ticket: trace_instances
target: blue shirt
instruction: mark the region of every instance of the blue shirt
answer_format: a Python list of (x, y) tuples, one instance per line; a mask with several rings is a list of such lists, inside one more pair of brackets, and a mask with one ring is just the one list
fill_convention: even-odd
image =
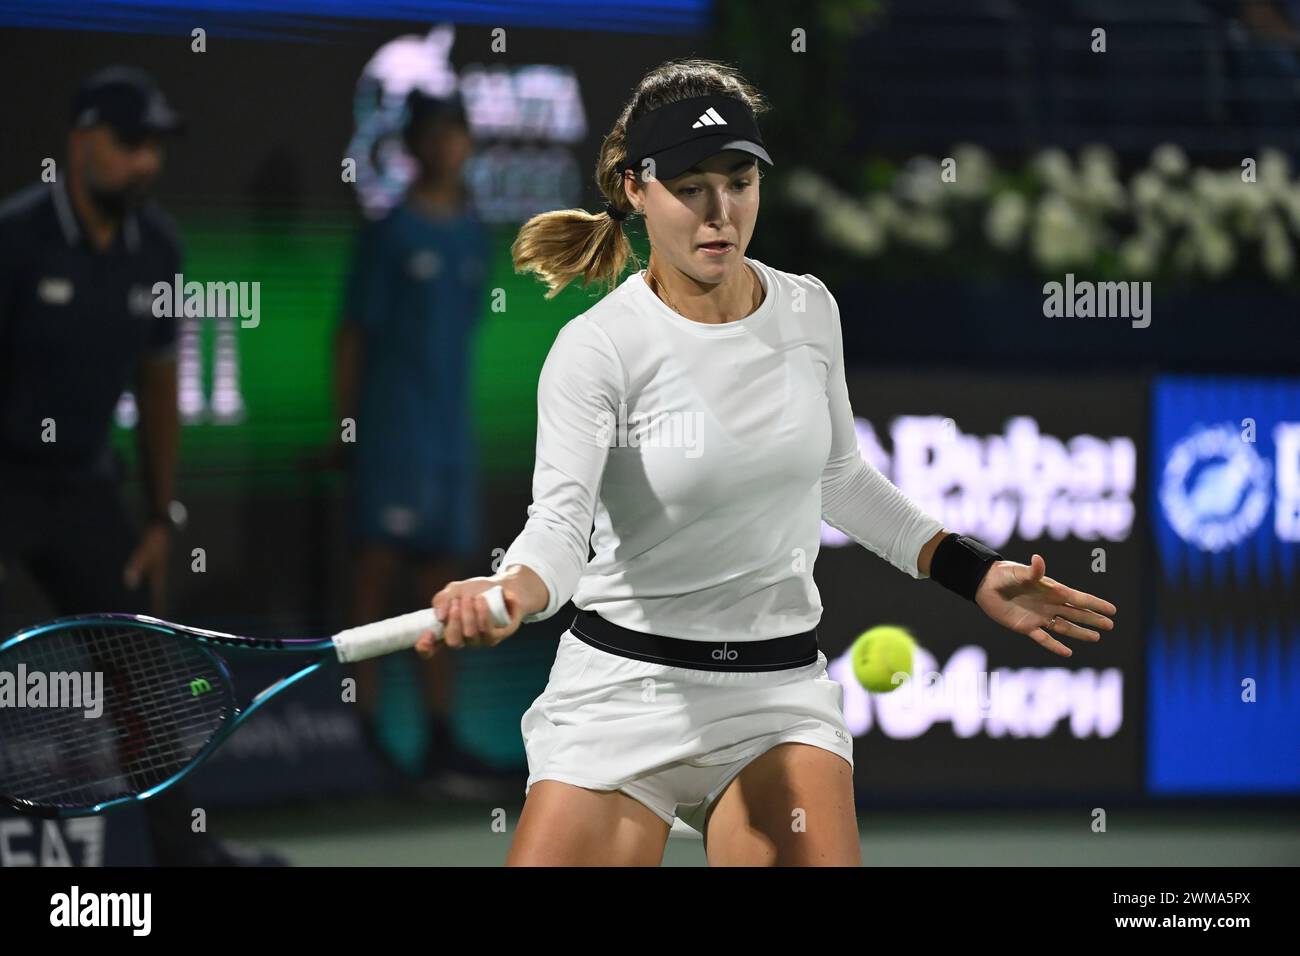
[(477, 452), (471, 421), (470, 371), (472, 336), (480, 320), (486, 283), (489, 250), (487, 229), (470, 208), (437, 221), (403, 202), (378, 221), (365, 226), (358, 237), (346, 298), (346, 318), (362, 328), (363, 352), (356, 436), (357, 464), (363, 475), (381, 477), (392, 469), (425, 474), (431, 469), (464, 471), (476, 468)]

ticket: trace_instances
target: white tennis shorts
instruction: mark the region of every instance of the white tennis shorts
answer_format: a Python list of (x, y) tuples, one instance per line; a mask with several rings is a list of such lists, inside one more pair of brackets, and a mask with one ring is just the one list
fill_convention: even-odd
[(767, 672), (729, 672), (697, 670), (629, 659), (591, 646), (565, 630), (546, 687), (523, 716), (521, 726), (529, 767), (526, 794), (537, 781), (549, 779), (597, 790), (619, 790), (640, 801), (671, 826), (675, 817), (703, 834), (708, 811), (725, 787), (750, 761), (780, 743), (802, 742), (833, 752), (853, 766), (852, 740), (842, 713), (843, 687), (827, 675), (825, 654), (807, 666)]

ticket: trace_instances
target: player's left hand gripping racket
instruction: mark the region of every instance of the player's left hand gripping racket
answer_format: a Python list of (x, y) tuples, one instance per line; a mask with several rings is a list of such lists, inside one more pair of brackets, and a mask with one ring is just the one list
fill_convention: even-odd
[[(431, 608), (343, 631), (327, 639), (259, 639), (184, 626), (142, 615), (112, 614), (71, 616), (24, 630), (0, 642), (0, 801), (22, 812), (48, 817), (87, 816), (153, 797), (191, 773), (247, 719), (274, 696), (336, 660), (348, 663), (408, 649), (427, 631), (441, 638), (443, 627)], [(313, 655), (315, 660), (262, 690), (244, 707), (237, 706), (231, 673), (217, 649)], [(483, 593), (497, 626), (506, 626), (510, 619), (500, 585)]]

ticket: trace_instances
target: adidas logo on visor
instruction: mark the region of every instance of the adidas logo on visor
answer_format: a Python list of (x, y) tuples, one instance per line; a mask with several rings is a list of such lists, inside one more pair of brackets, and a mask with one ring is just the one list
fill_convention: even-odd
[(727, 125), (725, 120), (718, 114), (714, 108), (710, 107), (704, 114), (702, 114), (692, 126), (692, 128), (697, 128), (716, 125)]

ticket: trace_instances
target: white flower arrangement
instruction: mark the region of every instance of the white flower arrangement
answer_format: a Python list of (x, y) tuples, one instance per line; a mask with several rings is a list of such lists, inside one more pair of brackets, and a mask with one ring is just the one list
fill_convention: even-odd
[(1242, 273), (1281, 283), (1296, 281), (1296, 246), (1300, 241), (1300, 181), (1294, 179), (1286, 154), (1264, 149), (1253, 164), (1220, 170), (1194, 166), (1180, 147), (1166, 143), (1153, 151), (1148, 166), (1122, 178), (1114, 152), (1105, 146), (1086, 146), (1075, 158), (1055, 147), (1034, 155), (1024, 170), (999, 170), (985, 149), (962, 143), (948, 157), (915, 156), (870, 195), (853, 197), (808, 168), (793, 171), (785, 181), (785, 197), (794, 205), (812, 212), (820, 236), (830, 245), (863, 259), (917, 256), (945, 257), (957, 270), (977, 268), (988, 274), (1030, 266), (1044, 273), (1087, 269), (1121, 278), (1180, 278), (1196, 281), (1221, 281)]
[(1007, 191), (997, 194), (989, 205), (984, 224), (985, 234), (992, 245), (1002, 251), (1013, 249), (1020, 243), (1029, 219), (1029, 205), (1025, 198), (1018, 192)]

